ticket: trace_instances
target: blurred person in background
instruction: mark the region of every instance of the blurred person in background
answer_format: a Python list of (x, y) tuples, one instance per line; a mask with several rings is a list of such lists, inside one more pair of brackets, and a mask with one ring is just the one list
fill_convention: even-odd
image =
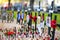
[(11, 24), (12, 19), (12, 12), (9, 13), (10, 19), (9, 18)]
[(9, 21), (9, 12), (7, 15), (7, 24)]
[(56, 26), (57, 21), (56, 23), (56, 21), (57, 17), (56, 14), (54, 20), (51, 20), (51, 28), (53, 28), (52, 35), (52, 39), (50, 40), (54, 40), (55, 36), (55, 32), (57, 24)]
[(6, 23), (6, 13), (5, 9), (3, 13), (2, 11), (2, 24), (4, 19)]
[(32, 18), (32, 13), (29, 13), (29, 24), (28, 22), (29, 26), (32, 26), (32, 22), (33, 16)]
[(23, 22), (24, 16), (24, 12), (23, 11), (21, 16), (22, 20), (22, 24)]
[(37, 28), (40, 27), (41, 15), (38, 15), (37, 18)]
[(21, 24), (20, 23), (20, 12), (18, 10), (17, 17), (17, 23)]
[(14, 20), (14, 12), (12, 10), (12, 23)]
[(37, 20), (37, 24), (40, 24), (41, 16), (42, 15), (38, 15)]
[(49, 13), (48, 16), (46, 18), (46, 25), (48, 28), (48, 35), (50, 35), (51, 25), (51, 18)]
[(28, 13), (26, 17), (27, 19), (27, 25), (29, 22), (29, 15)]
[(41, 37), (44, 32), (44, 22), (41, 18), (40, 24), (40, 28), (39, 33), (40, 31), (40, 35)]
[(24, 17), (24, 24), (26, 24), (26, 21), (27, 17), (26, 19), (27, 14), (27, 10), (25, 10)]

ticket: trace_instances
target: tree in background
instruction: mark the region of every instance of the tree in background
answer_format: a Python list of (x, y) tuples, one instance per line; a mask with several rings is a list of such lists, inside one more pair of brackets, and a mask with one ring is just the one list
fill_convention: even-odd
[(8, 0), (8, 8), (10, 11), (10, 4), (11, 0)]
[(31, 10), (33, 10), (34, 0), (30, 0), (30, 6)]

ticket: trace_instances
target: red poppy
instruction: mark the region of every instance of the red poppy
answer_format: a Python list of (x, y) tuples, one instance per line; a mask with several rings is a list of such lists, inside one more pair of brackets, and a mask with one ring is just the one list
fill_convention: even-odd
[(56, 37), (55, 40), (58, 40)]
[(35, 34), (38, 34), (38, 32), (35, 32)]
[(20, 34), (20, 32), (17, 33)]
[(32, 32), (29, 33), (32, 34)]
[(9, 32), (6, 34), (11, 35), (15, 34), (13, 33), (15, 32)]
[(26, 32), (24, 32), (24, 35), (26, 35)]

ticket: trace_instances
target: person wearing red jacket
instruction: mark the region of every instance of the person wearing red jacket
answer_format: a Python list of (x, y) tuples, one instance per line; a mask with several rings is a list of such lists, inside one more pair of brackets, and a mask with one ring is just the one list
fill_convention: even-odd
[(46, 25), (48, 28), (48, 35), (50, 35), (51, 25), (51, 17), (49, 13), (48, 16), (46, 18)]
[[(37, 13), (35, 13), (35, 15), (32, 19), (34, 20), (35, 24), (35, 28), (34, 28), (36, 32), (36, 28), (37, 24), (36, 26), (37, 22)], [(34, 30), (33, 32), (33, 39), (34, 37)]]
[(31, 26), (32, 25), (32, 21), (33, 17), (32, 18), (32, 13), (29, 13), (29, 21), (28, 25)]
[(51, 21), (51, 26), (53, 29), (52, 35), (52, 39), (50, 40), (54, 40), (55, 32), (56, 24), (56, 20), (57, 16), (55, 14), (55, 19)]
[(35, 13), (35, 17), (34, 15), (33, 19), (35, 23), (35, 31), (36, 29), (37, 24), (36, 26), (37, 23), (37, 13)]
[(32, 12), (29, 16), (29, 17), (31, 21), (33, 17), (32, 16)]
[(56, 20), (52, 20), (51, 22), (51, 26), (54, 30), (56, 27)]

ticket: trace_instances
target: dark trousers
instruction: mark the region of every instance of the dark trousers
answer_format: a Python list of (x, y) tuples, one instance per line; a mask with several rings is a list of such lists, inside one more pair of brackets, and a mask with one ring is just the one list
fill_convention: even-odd
[(32, 24), (32, 20), (30, 18), (28, 25), (31, 26)]
[(17, 17), (17, 23), (21, 24), (20, 23), (20, 18), (19, 21)]
[(53, 28), (52, 37), (52, 39), (50, 40), (54, 40), (55, 32), (55, 28)]
[(18, 20), (19, 25), (20, 24), (20, 20)]
[(17, 19), (17, 23), (21, 24), (20, 23), (20, 20)]
[(48, 35), (50, 35), (50, 32), (51, 28), (49, 26), (48, 28)]
[(32, 24), (32, 20), (30, 18), (28, 24), (28, 30), (30, 25), (31, 28)]

